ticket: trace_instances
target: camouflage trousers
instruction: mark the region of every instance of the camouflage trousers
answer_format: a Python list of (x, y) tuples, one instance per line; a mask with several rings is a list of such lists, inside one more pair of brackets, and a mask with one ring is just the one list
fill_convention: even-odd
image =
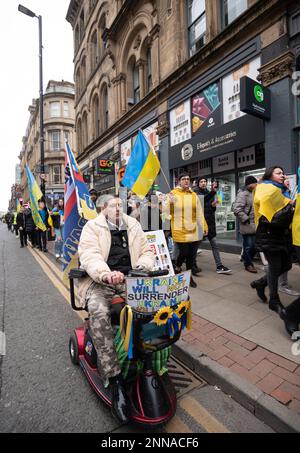
[(121, 371), (118, 361), (114, 345), (114, 336), (111, 324), (111, 299), (116, 296), (125, 297), (126, 296), (124, 284), (117, 285), (99, 284), (94, 282), (91, 285), (86, 294), (86, 302), (88, 311), (90, 315), (90, 327), (94, 344), (98, 357), (100, 363), (99, 370), (103, 379), (107, 379), (118, 375)]

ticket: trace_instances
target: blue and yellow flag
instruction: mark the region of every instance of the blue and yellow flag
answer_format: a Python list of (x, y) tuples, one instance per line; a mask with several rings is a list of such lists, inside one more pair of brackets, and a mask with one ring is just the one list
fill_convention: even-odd
[(254, 207), (255, 221), (256, 225), (258, 225), (260, 217), (263, 216), (270, 222), (271, 222), (275, 214), (281, 210), (290, 203), (291, 200), (285, 196), (280, 188), (273, 184), (268, 181), (261, 183), (257, 185), (254, 193), (253, 203)]
[(37, 227), (43, 231), (46, 231), (46, 227), (42, 220), (41, 215), (40, 217), (39, 211), (38, 200), (39, 200), (44, 197), (39, 187), (28, 166), (26, 165), (25, 167), (28, 183), (30, 199), (32, 215), (34, 222)]
[(300, 167), (299, 165), (298, 172), (298, 192), (296, 200), (296, 206), (294, 214), (292, 226), (293, 244), (296, 246), (300, 247)]
[(70, 147), (68, 143), (66, 143), (66, 149), (67, 159), (69, 166), (70, 172), (75, 188), (77, 199), (78, 214), (86, 220), (91, 220), (97, 217), (97, 213), (96, 208), (92, 200), (91, 200), (88, 188), (84, 180), (75, 158)]
[(156, 177), (160, 170), (160, 162), (153, 148), (151, 147), (141, 131), (139, 130), (125, 173), (121, 183), (140, 197), (144, 198), (152, 186)]

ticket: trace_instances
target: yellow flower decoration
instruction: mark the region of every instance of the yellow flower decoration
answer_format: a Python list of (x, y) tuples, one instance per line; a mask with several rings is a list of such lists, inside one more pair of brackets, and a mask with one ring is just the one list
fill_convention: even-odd
[(184, 301), (180, 303), (175, 311), (175, 312), (179, 319), (180, 318), (187, 312), (190, 307), (190, 302), (188, 301)]
[(172, 317), (173, 312), (171, 308), (169, 307), (163, 307), (157, 312), (154, 318), (154, 322), (159, 326), (164, 325), (168, 322), (168, 319)]

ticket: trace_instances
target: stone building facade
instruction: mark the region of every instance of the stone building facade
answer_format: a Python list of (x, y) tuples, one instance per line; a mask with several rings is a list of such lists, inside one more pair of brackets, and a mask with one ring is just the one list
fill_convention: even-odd
[[(283, 165), (292, 180), (299, 162), (300, 146), (300, 94), (295, 88), (295, 71), (300, 69), (300, 3), (295, 0), (119, 0), (110, 1), (71, 0), (67, 14), (74, 33), (74, 71), (76, 90), (75, 102), (78, 161), (89, 183), (100, 192), (117, 189), (132, 149), (137, 131), (141, 128), (158, 151), (162, 169), (158, 182), (164, 192), (174, 185), (181, 171), (188, 170), (193, 179), (202, 176), (220, 181), (219, 206), (217, 212), (217, 230), (219, 235), (229, 239), (237, 236), (238, 228), (230, 208), (236, 193), (248, 174), (261, 175), (265, 167), (274, 164)], [(260, 89), (268, 91), (271, 101), (271, 117), (266, 118), (241, 111), (240, 99), (242, 95), (240, 81), (245, 76), (263, 85)], [(100, 177), (99, 157), (115, 161), (115, 175)]]
[[(50, 207), (56, 199), (64, 196), (64, 175), (65, 141), (67, 140), (72, 148), (75, 143), (75, 133), (74, 129), (75, 119), (74, 101), (75, 97), (75, 89), (73, 83), (64, 81), (55, 81), (51, 80), (48, 84), (44, 96), (44, 152), (45, 174), (45, 192), (47, 203)], [(22, 196), (25, 201), (29, 199), (29, 195), (25, 167), (26, 163), (33, 173), (39, 185), (40, 183), (40, 165), (39, 116), (39, 99), (34, 99), (32, 103), (29, 107), (30, 118), (28, 123), (26, 133), (22, 140), (23, 144), (22, 150), (19, 157), (21, 165), (21, 178)]]

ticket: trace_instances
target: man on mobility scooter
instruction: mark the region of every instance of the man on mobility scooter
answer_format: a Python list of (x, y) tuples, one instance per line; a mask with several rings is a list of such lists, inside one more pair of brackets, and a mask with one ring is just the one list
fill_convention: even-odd
[(132, 268), (152, 271), (154, 264), (154, 257), (140, 224), (134, 219), (123, 213), (122, 200), (117, 196), (112, 196), (108, 198), (102, 211), (96, 219), (90, 221), (84, 226), (81, 236), (78, 250), (81, 266), (89, 276), (79, 280), (79, 294), (82, 306), (88, 310), (91, 330), (94, 344), (100, 363), (99, 371), (104, 381), (108, 381), (112, 388), (112, 411), (122, 422), (127, 422), (129, 414), (129, 403), (115, 349), (113, 332), (111, 324), (111, 300), (117, 296), (125, 299), (125, 277)]

